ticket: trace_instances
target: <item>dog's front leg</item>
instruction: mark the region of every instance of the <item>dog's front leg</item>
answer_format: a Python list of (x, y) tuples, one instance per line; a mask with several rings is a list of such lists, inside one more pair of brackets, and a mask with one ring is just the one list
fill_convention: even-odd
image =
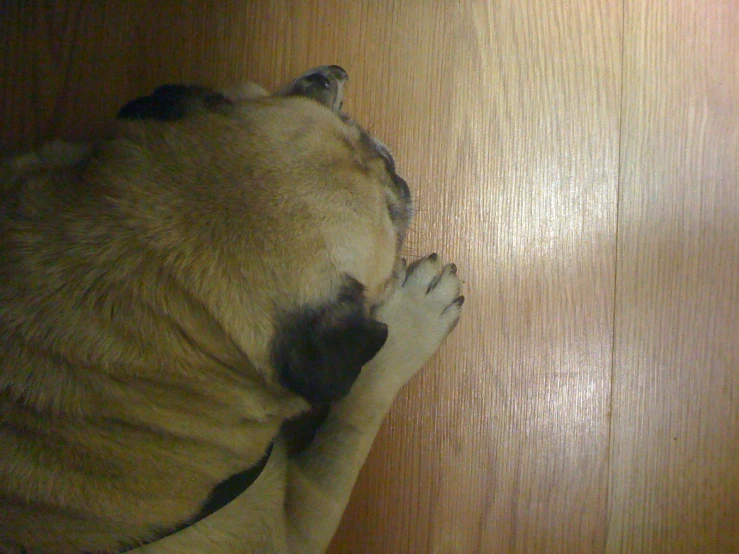
[(382, 422), (399, 390), (432, 355), (457, 322), (463, 300), (460, 296), (460, 282), (453, 264), (443, 265), (435, 254), (409, 266), (399, 268), (395, 290), (378, 312), (378, 318), (389, 325), (388, 341), (373, 360), (366, 364), (348, 396), (334, 406), (309, 447), (289, 461), (286, 500), (288, 535), (291, 553), (318, 553), (326, 550), (337, 528), (357, 477)]

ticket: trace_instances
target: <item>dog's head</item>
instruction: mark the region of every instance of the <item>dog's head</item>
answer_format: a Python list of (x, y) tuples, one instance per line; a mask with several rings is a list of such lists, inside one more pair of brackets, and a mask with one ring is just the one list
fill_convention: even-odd
[[(345, 71), (337, 66), (322, 66), (304, 74), (273, 96), (250, 84), (219, 93), (198, 86), (167, 85), (124, 106), (119, 113), (127, 139), (137, 146), (123, 155), (130, 169), (132, 162), (148, 182), (136, 184), (129, 213), (150, 236), (154, 249), (185, 248), (186, 264), (172, 263), (195, 297), (207, 307), (259, 374), (313, 403), (333, 400), (346, 394), (362, 368), (382, 347), (389, 333), (386, 326), (371, 315), (390, 281), (410, 218), (411, 198), (407, 184), (396, 172), (395, 163), (387, 148), (341, 112)], [(155, 199), (156, 207), (140, 202), (142, 196)]]

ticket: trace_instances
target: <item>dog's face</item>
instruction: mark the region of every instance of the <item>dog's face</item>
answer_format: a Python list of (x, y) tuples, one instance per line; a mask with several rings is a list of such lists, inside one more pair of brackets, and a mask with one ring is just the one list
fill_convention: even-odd
[[(394, 160), (387, 149), (341, 112), (343, 86), (348, 76), (338, 66), (322, 66), (303, 75), (272, 97), (248, 85), (219, 94), (199, 87), (166, 86), (125, 106), (120, 113), (128, 140), (143, 147), (145, 154), (132, 150), (116, 158), (142, 165), (140, 172), (158, 177), (146, 184), (157, 188), (155, 198), (176, 198), (177, 205), (134, 216), (153, 228), (156, 242), (168, 242), (155, 217), (177, 222), (189, 231), (184, 241), (191, 252), (189, 273), (209, 265), (208, 256), (224, 264), (217, 278), (236, 285), (213, 291), (190, 274), (181, 278), (193, 281), (216, 311), (215, 315), (261, 375), (312, 402), (331, 401), (346, 393), (364, 364), (384, 345), (388, 331), (385, 325), (372, 319), (372, 308), (379, 302), (392, 275), (410, 218), (411, 198), (407, 183), (396, 173)], [(134, 197), (152, 195), (142, 187)], [(213, 252), (202, 251), (207, 243), (213, 246)]]

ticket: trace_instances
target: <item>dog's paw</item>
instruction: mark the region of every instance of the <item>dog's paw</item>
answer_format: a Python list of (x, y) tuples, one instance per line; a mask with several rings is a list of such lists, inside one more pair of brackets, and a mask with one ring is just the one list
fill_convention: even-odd
[(404, 261), (396, 270), (396, 277), (394, 288), (383, 305), (377, 310), (376, 317), (387, 324), (389, 329), (388, 341), (381, 352), (384, 363), (392, 365), (406, 381), (431, 357), (459, 320), (464, 298), (461, 294), (461, 284), (455, 264), (443, 264), (437, 254), (432, 254), (406, 267)]

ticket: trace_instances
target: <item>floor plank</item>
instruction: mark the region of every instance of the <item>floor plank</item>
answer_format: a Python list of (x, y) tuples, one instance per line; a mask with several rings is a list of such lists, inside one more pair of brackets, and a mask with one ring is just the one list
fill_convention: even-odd
[(626, 0), (624, 90), (621, 166), (616, 334), (614, 370), (609, 552), (739, 552), (739, 39), (739, 3), (730, 1), (688, 2), (652, 2), (648, 0)]
[[(622, 12), (616, 4), (593, 0), (571, 7), (561, 2), (463, 2), (441, 15), (453, 23), (445, 36), (416, 35), (419, 49), (434, 50), (454, 63), (444, 78), (454, 84), (445, 97), (428, 99), (422, 92), (434, 86), (434, 75), (421, 70), (411, 72), (420, 95), (413, 97), (431, 108), (409, 114), (406, 129), (418, 128), (435, 137), (431, 144), (401, 143), (399, 156), (407, 167), (421, 166), (411, 179), (422, 198), (416, 229), (418, 251), (440, 248), (464, 268), (469, 300), (460, 326), (439, 357), (409, 387), (396, 406), (385, 433), (374, 449), (336, 542), (335, 552), (593, 552), (603, 548), (605, 532), (613, 306)], [(419, 13), (413, 19), (436, 15)]]

